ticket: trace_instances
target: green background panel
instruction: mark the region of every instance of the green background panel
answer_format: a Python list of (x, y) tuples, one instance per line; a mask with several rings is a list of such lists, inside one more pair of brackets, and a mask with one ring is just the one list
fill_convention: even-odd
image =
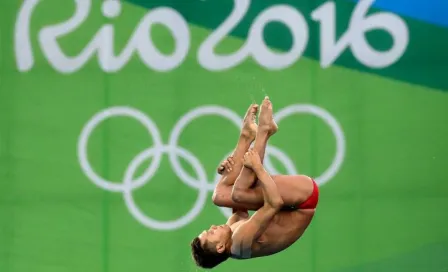
[[(198, 65), (196, 53), (200, 45), (220, 21), (210, 24), (199, 20), (201, 12), (192, 13), (193, 2), (171, 1), (170, 6), (176, 7), (190, 22), (191, 46), (188, 54), (181, 66), (169, 72), (156, 72), (146, 67), (136, 54), (118, 73), (104, 73), (94, 57), (76, 73), (62, 74), (52, 68), (39, 47), (38, 32), (46, 25), (62, 22), (71, 16), (75, 6), (72, 1), (45, 0), (32, 15), (31, 34), (35, 64), (31, 71), (22, 74), (17, 68), (14, 49), (14, 25), (21, 1), (0, 3), (1, 57), (0, 86), (0, 272), (35, 271), (198, 271), (190, 257), (189, 242), (203, 229), (226, 219), (211, 201), (211, 191), (207, 196), (207, 202), (192, 222), (176, 230), (162, 231), (146, 227), (134, 218), (126, 207), (121, 193), (108, 192), (94, 185), (82, 171), (77, 154), (77, 145), (82, 129), (93, 115), (111, 106), (128, 106), (143, 112), (155, 122), (165, 145), (179, 119), (191, 110), (204, 105), (217, 105), (230, 109), (241, 117), (254, 97), (259, 103), (266, 92), (273, 100), (275, 112), (294, 104), (311, 104), (325, 109), (340, 123), (346, 140), (346, 151), (343, 163), (336, 176), (321, 187), (320, 205), (315, 218), (303, 238), (284, 252), (270, 257), (245, 261), (230, 261), (219, 266), (215, 271), (288, 271), (293, 270), (326, 272), (379, 271), (441, 271), (448, 266), (448, 236), (446, 211), (448, 190), (447, 180), (448, 98), (440, 76), (447, 63), (430, 62), (421, 65), (422, 77), (406, 78), (408, 62), (420, 66), (418, 61), (425, 57), (425, 41), (412, 39), (404, 57), (395, 65), (379, 71), (371, 71), (354, 62), (344, 62), (344, 58), (330, 68), (322, 69), (316, 56), (308, 53), (291, 67), (278, 71), (267, 71), (250, 59), (227, 71), (211, 72)], [(104, 122), (93, 132), (88, 145), (89, 159), (95, 171), (106, 178), (120, 183), (129, 164), (140, 152), (154, 145), (154, 140), (139, 122), (120, 116)], [(269, 142), (287, 155), (300, 172), (317, 178), (330, 165), (336, 150), (334, 135), (321, 119), (308, 115), (295, 115), (279, 122), (280, 131)], [(151, 181), (133, 193), (135, 202), (144, 213), (155, 219), (164, 221), (177, 219), (192, 208), (199, 191), (187, 186), (176, 174), (166, 154)], [(216, 166), (236, 144), (239, 128), (224, 118), (209, 116), (194, 120), (181, 134), (179, 146), (192, 153), (203, 166), (209, 182), (214, 180)], [(101, 16), (100, 2), (94, 1), (91, 14), (78, 30), (60, 39), (60, 45), (67, 55), (76, 56), (88, 43), (104, 23), (112, 22)], [(117, 52), (124, 48), (138, 22), (149, 10), (143, 6), (122, 2), (122, 15), (112, 21), (116, 32), (114, 42)], [(425, 33), (446, 43), (446, 36), (432, 26), (406, 19), (412, 37)], [(168, 52), (174, 47), (171, 35), (164, 27), (156, 26), (150, 36), (160, 48)], [(220, 44), (220, 52), (232, 52), (243, 45), (245, 36), (237, 33)], [(343, 9), (341, 20), (347, 23), (353, 6), (337, 0), (338, 10)], [(188, 162), (181, 162), (191, 177), (197, 178)], [(447, 57), (442, 48), (436, 47), (430, 53)], [(215, 9), (209, 12), (219, 18), (226, 14)], [(322, 2), (308, 1), (310, 11)], [(280, 170), (285, 171), (283, 164), (271, 157)], [(150, 160), (139, 168), (138, 175), (150, 164)], [(251, 16), (256, 16), (258, 5), (253, 5)], [(317, 43), (309, 43), (309, 51), (317, 48)], [(152, 2), (147, 7), (158, 6), (162, 3)], [(310, 33), (316, 36), (316, 28), (311, 28)], [(285, 49), (274, 43), (276, 49)]]

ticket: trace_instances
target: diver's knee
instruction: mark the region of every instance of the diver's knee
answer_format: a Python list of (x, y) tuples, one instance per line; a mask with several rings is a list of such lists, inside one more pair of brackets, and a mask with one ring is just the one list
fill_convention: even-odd
[(232, 191), (231, 197), (233, 202), (239, 203), (243, 202), (244, 198), (244, 190), (239, 189), (235, 189), (235, 187)]

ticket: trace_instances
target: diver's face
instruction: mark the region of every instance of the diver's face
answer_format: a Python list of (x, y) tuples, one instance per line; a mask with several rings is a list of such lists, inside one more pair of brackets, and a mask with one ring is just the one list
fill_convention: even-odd
[(211, 250), (221, 253), (225, 248), (226, 244), (231, 238), (232, 231), (228, 225), (224, 225), (216, 226), (212, 225), (209, 229), (204, 231), (199, 235), (199, 239), (200, 239), (202, 244), (206, 246)]

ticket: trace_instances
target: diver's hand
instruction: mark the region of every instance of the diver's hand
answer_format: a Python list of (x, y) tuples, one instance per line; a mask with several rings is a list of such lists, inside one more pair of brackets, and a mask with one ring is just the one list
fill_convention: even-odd
[(250, 168), (254, 170), (261, 167), (262, 169), (262, 165), (261, 160), (259, 155), (255, 150), (251, 149), (244, 155), (244, 166)]
[(233, 168), (232, 167), (235, 163), (233, 159), (233, 156), (230, 156), (220, 164), (217, 169), (218, 174), (222, 175), (225, 172), (223, 171), (231, 172)]

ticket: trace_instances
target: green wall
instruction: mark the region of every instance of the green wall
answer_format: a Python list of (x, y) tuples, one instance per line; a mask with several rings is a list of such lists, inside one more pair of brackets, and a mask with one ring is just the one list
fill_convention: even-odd
[[(0, 8), (0, 272), (125, 271), (198, 271), (190, 257), (189, 242), (202, 230), (211, 224), (222, 223), (229, 211), (217, 209), (211, 201), (216, 166), (236, 145), (241, 117), (254, 98), (259, 103), (266, 93), (272, 98), (280, 130), (269, 142), (267, 168), (274, 173), (303, 173), (314, 177), (320, 185), (321, 197), (316, 217), (301, 240), (285, 251), (271, 257), (245, 261), (230, 261), (218, 267), (215, 271), (297, 271), (332, 272), (377, 271), (436, 272), (448, 268), (448, 169), (448, 80), (448, 30), (384, 12), (380, 22), (394, 31), (396, 42), (387, 32), (375, 30), (364, 34), (361, 28), (368, 23), (361, 6), (345, 1), (291, 1), (213, 1), (123, 1), (119, 4), (99, 1), (28, 0), (24, 1), (2, 1)], [(266, 24), (264, 34), (268, 50), (257, 30), (263, 29), (263, 20), (269, 17), (285, 19), (292, 26), (290, 30), (278, 22)], [(382, 12), (370, 8), (367, 16)], [(237, 8), (244, 17), (238, 18)]]

